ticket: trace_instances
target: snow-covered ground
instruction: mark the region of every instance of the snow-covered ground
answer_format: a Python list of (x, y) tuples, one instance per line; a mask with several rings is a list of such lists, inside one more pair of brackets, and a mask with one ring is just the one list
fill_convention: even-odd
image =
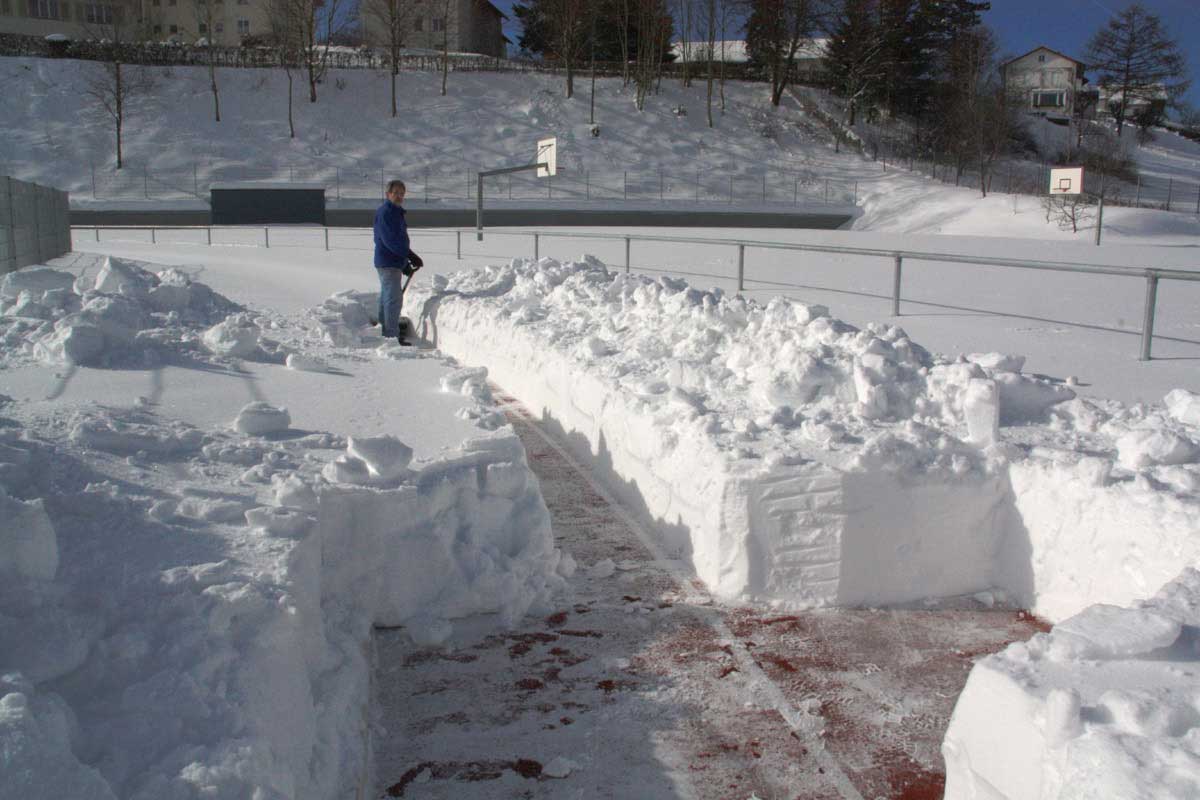
[[(748, 292), (734, 297), (729, 247), (667, 245), (633, 252), (642, 275), (623, 275), (623, 243), (542, 240), (542, 262), (526, 261), (530, 242), (492, 233), (454, 275), (452, 236), (416, 233), (415, 244), (432, 265), (414, 284), (408, 307), (435, 351), (382, 344), (368, 323), (375, 280), (361, 233), (326, 252), (313, 231), (273, 235), (272, 247), (77, 242), (78, 253), (0, 282), (0, 793), (0, 797), (334, 797), (372, 786), (368, 748), (369, 626), (402, 624), (419, 647), (451, 641), (457, 618), (501, 625), (550, 606), (575, 560), (555, 547), (544, 502), (518, 441), (490, 397), (489, 377), (560, 434), (673, 554), (723, 598), (783, 607), (920, 602), (954, 595), (1033, 609), (1058, 627), (978, 663), (945, 740), (949, 797), (1194, 797), (1200, 791), (1195, 632), (1200, 612), (1200, 388), (1195, 381), (1197, 285), (1161, 285), (1155, 362), (1135, 362), (1143, 287), (1138, 282), (916, 262), (905, 267), (905, 317), (890, 320), (890, 264), (873, 259), (747, 251)], [(412, 113), (387, 118), (383, 75), (350, 72), (347, 90), (327, 82), (317, 106), (300, 105), (301, 138), (288, 143), (277, 116), (250, 113), (280, 100), (279, 74), (230, 71), (226, 128), (207, 122), (201, 73), (178, 69), (134, 110), (130, 159), (158, 170), (200, 158), (341, 163), (393, 170), (508, 163), (545, 131), (560, 136), (560, 162), (581, 169), (659, 164), (720, 169), (803, 169), (859, 184), (863, 212), (850, 232), (771, 232), (762, 238), (1195, 269), (1195, 217), (1113, 209), (1104, 248), (1050, 226), (1030, 204), (948, 188), (831, 150), (794, 106), (767, 112), (759, 88), (729, 88), (736, 105), (714, 134), (705, 130), (696, 97), (669, 85), (642, 116), (612, 82), (600, 89), (605, 135), (585, 136), (586, 102), (562, 100), (550, 77), (452, 75), (451, 96), (437, 97), (433, 75), (404, 75)], [(105, 129), (79, 120), (82, 63), (0, 59), (6, 83), (29, 89), (0, 97), (0, 114), (16, 122), (0, 149), (22, 178), (83, 189), (89, 155), (107, 153)]]
[[(105, 787), (115, 796), (187, 796), (203, 787), (232, 798), (258, 785), (291, 796), (330, 796), (363, 780), (364, 637), (369, 623), (403, 623), (422, 642), (446, 638), (454, 617), (488, 610), (510, 620), (547, 602), (573, 561), (554, 549), (539, 492), (478, 371), (464, 371), (430, 351), (381, 346), (367, 322), (373, 275), (347, 252), (280, 260), (276, 251), (159, 246), (159, 254), (192, 266), (150, 273), (87, 253), (5, 278), (5, 415), (6, 591), (4, 734), (23, 797)], [(718, 594), (791, 606), (843, 602), (877, 604), (975, 592), (1064, 621), (1093, 603), (1136, 604), (1195, 562), (1200, 489), (1200, 396), (1181, 389), (1164, 405), (1124, 407), (1024, 373), (1020, 357), (981, 354), (964, 361), (933, 356), (894, 326), (854, 329), (818, 307), (780, 298), (764, 304), (691, 288), (681, 280), (612, 274), (596, 261), (565, 264), (545, 259), (419, 279), (407, 306), (431, 342), (488, 374), (594, 458), (595, 469)], [(1165, 765), (1186, 757), (1190, 646), (1184, 617), (1159, 701), (1174, 724), (1130, 729), (1089, 715), (1091, 694), (1081, 688), (1080, 736), (1137, 737), (1122, 753), (1149, 747)], [(1154, 648), (1115, 640), (1121, 628), (1088, 627), (1086, 648), (1045, 647), (1057, 676), (1104, 654), (1137, 659)], [(971, 764), (998, 746), (972, 737), (987, 711), (955, 723), (958, 764)], [(1023, 771), (1074, 764), (1070, 744), (1060, 739), (1020, 761)], [(1025, 688), (1035, 716), (1055, 682)], [(964, 709), (993, 701), (968, 689)], [(1196, 773), (1183, 770), (1178, 786), (1193, 786)], [(970, 786), (994, 775), (972, 768)], [(1175, 644), (1168, 629), (1151, 644)]]

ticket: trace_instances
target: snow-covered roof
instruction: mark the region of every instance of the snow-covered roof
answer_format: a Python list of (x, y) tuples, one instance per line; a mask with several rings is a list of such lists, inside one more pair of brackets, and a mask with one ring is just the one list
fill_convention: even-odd
[[(712, 45), (716, 59), (732, 63), (744, 63), (750, 60), (745, 40), (718, 40)], [(800, 46), (796, 54), (796, 59), (819, 59), (824, 57), (827, 49), (828, 39), (821, 38), (808, 40)], [(705, 52), (708, 46), (707, 41), (680, 41), (672, 43), (672, 52), (678, 57), (682, 57), (685, 48), (690, 60)]]

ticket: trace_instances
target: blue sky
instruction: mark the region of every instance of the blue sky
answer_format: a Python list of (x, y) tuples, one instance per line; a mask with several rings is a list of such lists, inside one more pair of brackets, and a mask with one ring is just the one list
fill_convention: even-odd
[[(984, 20), (998, 35), (1002, 52), (1018, 56), (1040, 44), (1080, 59), (1087, 41), (1111, 16), (1129, 5), (1123, 0), (992, 0), (992, 10), (985, 13)], [(1193, 86), (1185, 98), (1194, 105), (1200, 106), (1200, 0), (1143, 0), (1143, 5), (1162, 19), (1166, 28), (1188, 57)], [(512, 0), (493, 0), (496, 6), (511, 17), (504, 30), (515, 45), (520, 35), (519, 26), (511, 13)]]

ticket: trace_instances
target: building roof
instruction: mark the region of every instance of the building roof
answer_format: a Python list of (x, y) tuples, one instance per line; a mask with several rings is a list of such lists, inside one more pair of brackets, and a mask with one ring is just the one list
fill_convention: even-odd
[(486, 7), (490, 9), (502, 18), (508, 21), (509, 17), (505, 14), (497, 7), (492, 3), (487, 0), (481, 0), (481, 4)]
[(1040, 50), (1044, 50), (1073, 62), (1083, 70), (1088, 67), (1085, 63), (1061, 52), (1045, 46), (1040, 45), (1021, 55), (1003, 62), (1000, 66), (1002, 70), (1009, 65), (1026, 57)]

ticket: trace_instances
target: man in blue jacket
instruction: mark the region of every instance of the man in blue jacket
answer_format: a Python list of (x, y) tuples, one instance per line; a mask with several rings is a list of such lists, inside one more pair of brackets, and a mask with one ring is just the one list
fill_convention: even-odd
[(406, 192), (405, 184), (399, 180), (393, 180), (387, 185), (386, 200), (377, 210), (374, 222), (374, 264), (380, 279), (381, 287), (378, 316), (384, 338), (397, 338), (400, 344), (407, 344), (404, 337), (405, 331), (400, 330), (400, 314), (403, 296), (402, 283), (403, 276), (410, 275), (422, 266), (423, 262), (417, 254), (411, 251), (404, 210), (402, 205)]

